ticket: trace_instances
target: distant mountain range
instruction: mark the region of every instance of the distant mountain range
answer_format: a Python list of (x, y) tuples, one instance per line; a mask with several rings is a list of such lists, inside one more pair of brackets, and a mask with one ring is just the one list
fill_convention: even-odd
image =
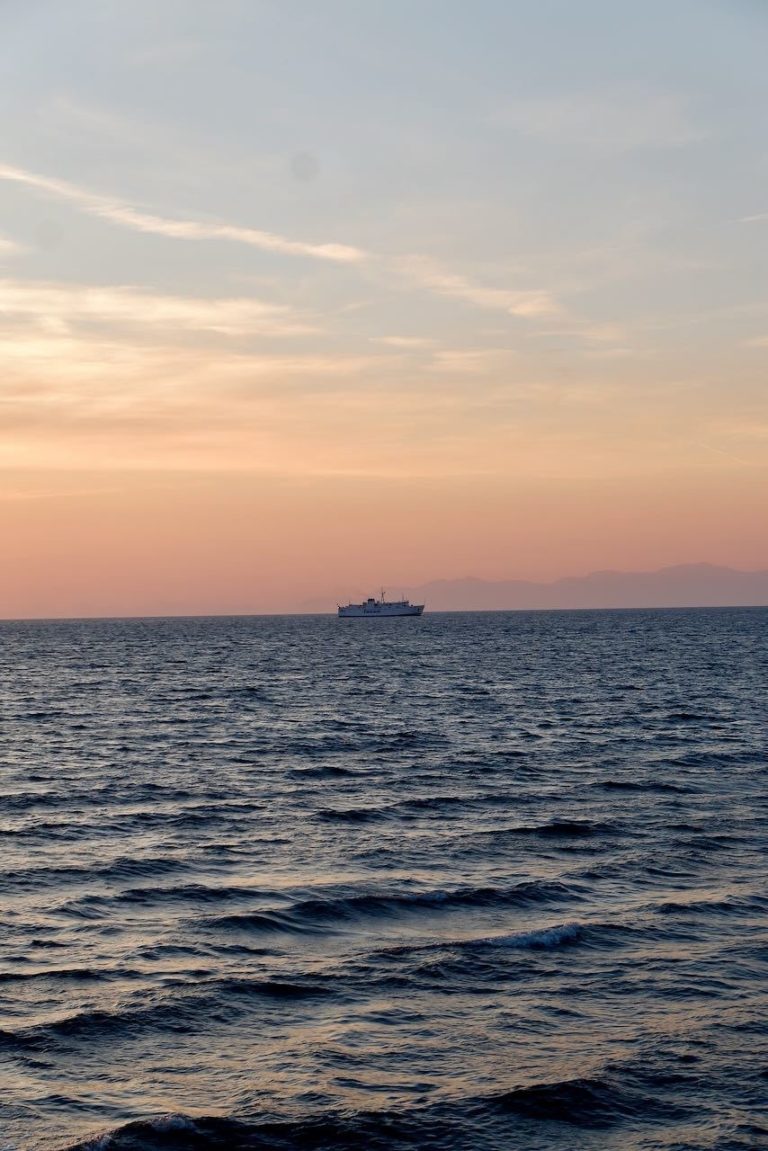
[[(412, 602), (424, 602), (430, 611), (503, 610), (725, 606), (768, 606), (768, 570), (742, 571), (704, 563), (679, 565), (646, 572), (599, 571), (580, 577), (569, 577), (546, 583), (518, 580), (489, 581), (477, 578), (441, 579), (409, 588), (396, 585), (397, 598), (402, 591)], [(334, 611), (336, 603), (324, 599), (310, 601), (302, 606), (305, 611)], [(374, 592), (366, 590), (359, 593), (361, 599)]]

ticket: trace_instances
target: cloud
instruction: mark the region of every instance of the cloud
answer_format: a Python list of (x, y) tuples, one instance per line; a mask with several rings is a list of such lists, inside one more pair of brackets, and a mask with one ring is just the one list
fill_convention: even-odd
[(72, 324), (91, 323), (146, 326), (174, 331), (207, 331), (232, 336), (264, 335), (277, 336), (298, 336), (316, 332), (316, 328), (300, 320), (289, 307), (247, 298), (194, 298), (156, 294), (133, 287), (108, 287), (0, 280), (0, 316), (30, 319), (43, 329), (66, 332)]
[[(542, 474), (604, 474), (686, 467), (691, 458), (686, 446), (693, 438), (721, 442), (735, 453), (762, 463), (765, 443), (754, 439), (750, 448), (734, 435), (725, 440), (718, 400), (696, 389), (696, 406), (690, 408), (689, 391), (639, 369), (571, 377), (550, 376), (537, 356), (531, 363), (505, 349), (452, 348), (433, 351), (435, 363), (404, 370), (406, 356), (337, 354), (260, 354), (217, 347), (152, 344), (102, 333), (43, 330), (20, 326), (0, 341), (0, 468), (58, 470), (267, 471), (281, 475), (349, 474), (452, 475), (482, 472), (526, 476)], [(752, 427), (755, 402), (731, 391), (732, 418)], [(659, 403), (666, 417), (659, 425)], [(628, 387), (630, 379), (647, 386)]]
[(219, 348), (138, 342), (130, 338), (71, 331), (66, 327), (46, 324), (38, 328), (30, 327), (4, 332), (0, 345), (0, 394), (5, 404), (11, 400), (37, 403), (42, 396), (57, 404), (86, 395), (99, 404), (111, 395), (110, 404), (142, 407), (148, 395), (157, 398), (166, 390), (175, 403), (191, 403), (195, 395), (207, 393), (213, 403), (220, 406), (224, 390), (232, 389), (234, 396), (245, 394), (255, 381), (273, 381), (276, 396), (284, 396), (289, 378), (312, 391), (313, 381), (349, 379), (387, 361), (387, 357), (360, 356), (340, 354), (282, 354), (224, 351)]
[[(543, 286), (503, 287), (486, 285), (446, 268), (424, 255), (389, 256), (338, 243), (310, 244), (229, 223), (170, 218), (142, 210), (119, 198), (110, 198), (73, 184), (13, 166), (0, 164), (0, 178), (66, 201), (87, 214), (135, 232), (189, 241), (217, 239), (282, 253), (348, 265), (365, 263), (367, 275), (391, 283), (393, 276), (401, 288), (405, 286), (491, 312), (533, 322), (568, 317), (553, 293)], [(48, 326), (87, 321), (124, 323), (174, 327), (188, 331), (213, 331), (234, 337), (255, 334), (300, 335), (318, 331), (285, 308), (248, 299), (196, 300), (152, 294), (133, 287), (90, 288), (42, 284), (10, 286), (0, 285), (5, 294), (0, 307), (33, 317), (36, 313)], [(371, 338), (375, 343), (405, 352), (432, 349), (436, 342), (428, 337), (392, 335)]]
[(541, 288), (519, 290), (490, 287), (475, 283), (464, 276), (445, 271), (426, 258), (412, 255), (399, 261), (400, 270), (409, 278), (436, 294), (460, 300), (481, 308), (505, 312), (516, 317), (533, 319), (541, 317), (557, 315), (560, 311), (560, 306), (548, 290)]
[(474, 375), (487, 373), (499, 369), (512, 353), (505, 349), (490, 348), (486, 349), (448, 349), (436, 353), (428, 369), (432, 372), (463, 375), (467, 374)]
[(363, 468), (374, 445), (388, 451), (419, 410), (422, 419), (434, 421), (437, 399), (419, 396), (377, 370), (392, 371), (391, 356), (240, 354), (209, 348), (172, 347), (51, 331), (28, 331), (0, 341), (0, 395), (3, 417), (0, 432), (0, 467), (38, 468), (226, 470), (240, 468), (306, 474), (318, 469)]
[(568, 327), (546, 328), (534, 333), (537, 338), (546, 339), (551, 337), (576, 339), (588, 345), (622, 345), (628, 340), (630, 333), (626, 325), (611, 323), (592, 323), (588, 321), (578, 321), (570, 317)]
[(418, 350), (433, 348), (437, 341), (431, 338), (406, 336), (381, 336), (379, 337), (371, 337), (371, 342), (381, 344), (403, 350)]
[(170, 219), (141, 211), (118, 199), (103, 196), (67, 182), (47, 177), (8, 165), (0, 165), (0, 179), (19, 183), (73, 204), (86, 213), (136, 231), (171, 238), (198, 240), (225, 240), (252, 246), (263, 250), (345, 264), (358, 262), (366, 258), (367, 254), (358, 248), (336, 243), (308, 243), (294, 240), (275, 234), (233, 224)]
[[(118, 198), (108, 197), (70, 183), (13, 166), (0, 164), (0, 179), (17, 183), (68, 202), (90, 215), (136, 232), (183, 240), (224, 240), (289, 255), (301, 256), (347, 265), (367, 261), (382, 270), (392, 270), (423, 289), (440, 296), (456, 299), (476, 307), (503, 312), (519, 318), (533, 319), (560, 314), (560, 306), (549, 291), (543, 288), (513, 289), (491, 287), (476, 283), (464, 276), (443, 269), (425, 256), (385, 257), (348, 245), (336, 243), (313, 244), (235, 224), (171, 218), (141, 210)], [(381, 337), (393, 346), (406, 347), (401, 341), (409, 337)]]
[(0, 256), (5, 255), (13, 255), (21, 252), (25, 250), (23, 245), (4, 236), (0, 235)]

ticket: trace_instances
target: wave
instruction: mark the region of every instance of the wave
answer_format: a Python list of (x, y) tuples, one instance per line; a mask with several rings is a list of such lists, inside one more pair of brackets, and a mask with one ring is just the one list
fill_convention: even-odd
[(254, 996), (275, 999), (303, 1000), (327, 996), (331, 993), (330, 988), (318, 983), (302, 981), (292, 981), (273, 979), (256, 980), (247, 978), (230, 977), (215, 980), (199, 985), (204, 989), (213, 986), (218, 994), (249, 997)]
[(61, 819), (39, 820), (33, 819), (25, 824), (4, 828), (4, 835), (23, 840), (54, 842), (81, 842), (86, 831), (91, 836), (106, 840), (120, 834), (134, 834), (138, 830), (144, 831), (156, 828), (196, 828), (204, 829), (219, 824), (234, 824), (266, 809), (267, 805), (259, 800), (244, 803), (230, 802), (207, 802), (181, 809), (150, 807), (129, 811), (118, 811), (111, 814), (108, 821), (98, 823), (84, 817), (89, 813), (78, 808)]
[(277, 910), (265, 910), (239, 913), (208, 918), (200, 923), (201, 927), (219, 930), (273, 933), (302, 934), (324, 934), (326, 929), (316, 924), (302, 922), (288, 913)]
[(555, 819), (543, 825), (537, 826), (530, 829), (532, 834), (548, 837), (585, 837), (592, 836), (612, 830), (610, 824), (591, 822), (587, 820), (561, 820)]
[(0, 1051), (48, 1050), (56, 1041), (93, 1043), (103, 1040), (111, 1043), (118, 1037), (135, 1036), (148, 1031), (194, 1034), (213, 1014), (218, 1021), (241, 1014), (248, 999), (273, 1000), (278, 1002), (312, 1000), (331, 994), (323, 984), (306, 980), (224, 978), (192, 983), (183, 983), (184, 993), (179, 994), (180, 988), (169, 983), (169, 995), (162, 1000), (147, 1004), (111, 1009), (83, 1009), (53, 1020), (17, 1029), (0, 1029)]
[(665, 780), (635, 780), (610, 779), (596, 782), (592, 786), (602, 790), (615, 791), (682, 794), (686, 794), (695, 790), (694, 788)]
[(0, 889), (15, 887), (31, 887), (35, 889), (45, 886), (59, 886), (65, 883), (76, 884), (80, 883), (107, 882), (115, 880), (165, 875), (187, 870), (189, 865), (186, 861), (167, 856), (142, 857), (138, 856), (125, 856), (100, 865), (64, 865), (53, 864), (46, 866), (4, 871), (0, 884)]
[(372, 917), (395, 917), (404, 913), (427, 910), (449, 912), (453, 910), (472, 908), (514, 907), (525, 908), (555, 902), (579, 901), (585, 896), (586, 888), (553, 880), (521, 881), (509, 887), (485, 886), (407, 892), (401, 891), (382, 891), (299, 900), (283, 908), (266, 908), (207, 919), (206, 925), (220, 928), (294, 932), (319, 930), (335, 923), (349, 922)]
[(496, 828), (470, 833), (470, 838), (536, 837), (558, 839), (588, 838), (611, 832), (615, 833), (617, 829), (610, 823), (585, 820), (553, 819), (542, 824), (524, 825)]
[(413, 809), (418, 810), (429, 810), (452, 806), (458, 806), (467, 807), (485, 799), (480, 795), (458, 795), (452, 794), (438, 794), (426, 796), (419, 796), (401, 801), (397, 806), (401, 810)]
[(359, 773), (351, 769), (331, 764), (290, 768), (286, 773), (287, 777), (299, 779), (324, 779), (348, 777), (353, 777)]
[(757, 746), (744, 751), (735, 752), (704, 749), (696, 751), (686, 751), (670, 755), (668, 761), (668, 770), (673, 772), (681, 768), (693, 768), (699, 770), (754, 765), (760, 761), (760, 752)]
[(559, 1081), (517, 1088), (498, 1097), (494, 1104), (500, 1109), (526, 1118), (568, 1123), (580, 1127), (599, 1127), (612, 1126), (620, 1119), (640, 1114), (640, 1101), (632, 1100), (628, 1094), (606, 1080), (598, 1078), (579, 1078), (571, 1080)]
[(275, 695), (259, 685), (243, 685), (230, 688), (226, 693), (231, 697), (243, 700), (262, 703), (271, 703), (275, 702)]
[(744, 915), (762, 914), (768, 911), (768, 896), (751, 893), (743, 895), (732, 895), (721, 898), (714, 897), (668, 900), (656, 905), (654, 909), (657, 913), (664, 915), (709, 915), (713, 914)]
[(316, 818), (326, 821), (348, 823), (365, 823), (376, 822), (388, 818), (388, 814), (386, 810), (379, 808), (352, 807), (348, 808), (321, 808), (316, 813)]
[(229, 902), (262, 896), (268, 894), (251, 886), (229, 885), (213, 885), (202, 883), (187, 883), (175, 885), (130, 887), (114, 893), (93, 893), (60, 905), (55, 909), (60, 913), (86, 918), (94, 918), (101, 912), (108, 913), (115, 905), (132, 904), (148, 907), (159, 904), (174, 903), (187, 903), (210, 904)]
[(541, 950), (550, 950), (577, 943), (585, 937), (585, 926), (579, 923), (573, 922), (546, 928), (525, 932), (486, 937), (471, 941), (464, 946), (484, 946)]
[[(523, 1118), (597, 1129), (611, 1127), (627, 1122), (680, 1119), (691, 1116), (680, 1089), (690, 1081), (687, 1075), (666, 1065), (657, 1068), (638, 1062), (606, 1064), (595, 1074), (522, 1086), (487, 1100), (490, 1105)], [(674, 1098), (664, 1095), (664, 1088), (673, 1086)]]
[[(86, 809), (159, 802), (178, 803), (199, 799), (199, 793), (186, 788), (146, 781), (89, 787), (75, 786), (62, 775), (52, 780), (45, 777), (45, 782), (49, 785), (47, 789), (9, 792), (0, 799), (0, 808), (6, 812), (23, 811), (32, 808), (62, 808), (81, 813)], [(212, 792), (207, 797), (212, 800), (227, 798), (227, 793)]]
[(677, 722), (696, 722), (694, 723), (718, 721), (718, 717), (715, 715), (689, 710), (680, 710), (667, 713), (662, 719), (666, 721)]
[(116, 978), (124, 979), (138, 976), (138, 972), (126, 969), (104, 970), (86, 967), (70, 968), (57, 968), (51, 967), (32, 971), (16, 972), (0, 972), (0, 984), (13, 983), (22, 983), (34, 980), (43, 980), (83, 982), (98, 982)]
[[(659, 1113), (663, 1108), (638, 1086), (607, 1075), (551, 1081), (518, 1086), (506, 1091), (402, 1108), (395, 1111), (324, 1111), (289, 1119), (244, 1119), (212, 1116), (194, 1117), (176, 1113), (133, 1122), (69, 1147), (65, 1151), (253, 1151), (331, 1151), (358, 1151), (362, 1146), (372, 1151), (421, 1151), (426, 1145), (437, 1151), (469, 1151), (482, 1145), (504, 1146), (516, 1132), (531, 1134), (533, 1122), (552, 1134), (552, 1125), (585, 1130), (603, 1130)], [(677, 1116), (683, 1109), (672, 1109)]]
[[(295, 1151), (299, 1148), (309, 1151), (357, 1151), (362, 1144), (374, 1151), (383, 1151), (388, 1147), (416, 1147), (413, 1143), (403, 1141), (406, 1124), (381, 1117), (382, 1131), (377, 1137), (376, 1122), (363, 1114), (342, 1117), (329, 1114), (321, 1117), (273, 1122), (245, 1122), (234, 1118), (167, 1115), (151, 1120), (133, 1122), (85, 1141), (67, 1147), (65, 1151), (169, 1151), (272, 1151)], [(380, 1137), (385, 1131), (387, 1142)]]
[(387, 913), (414, 908), (448, 909), (455, 907), (519, 906), (526, 907), (544, 902), (577, 899), (581, 897), (581, 890), (558, 881), (524, 881), (509, 887), (483, 886), (449, 889), (440, 889), (417, 892), (391, 892), (370, 893), (330, 900), (309, 899), (295, 905), (295, 910), (301, 914), (337, 917), (339, 913), (353, 917), (358, 915)]
[[(374, 953), (381, 957), (393, 956), (451, 954), (461, 959), (461, 966), (455, 969), (461, 978), (476, 968), (467, 965), (466, 952), (473, 953), (472, 965), (479, 961), (482, 952), (498, 950), (517, 950), (529, 952), (548, 952), (582, 945), (600, 950), (622, 947), (647, 933), (642, 929), (622, 922), (590, 922), (568, 921), (525, 931), (442, 939), (423, 943), (403, 943), (383, 947)], [(494, 960), (494, 977), (498, 974)]]
[(405, 943), (384, 947), (376, 953), (380, 956), (397, 956), (453, 952), (462, 957), (462, 964), (466, 963), (465, 952), (477, 952), (488, 949), (502, 949), (536, 951), (550, 951), (577, 944), (591, 937), (596, 939), (596, 927), (573, 921), (521, 932), (515, 932), (459, 938), (448, 938), (422, 943)]

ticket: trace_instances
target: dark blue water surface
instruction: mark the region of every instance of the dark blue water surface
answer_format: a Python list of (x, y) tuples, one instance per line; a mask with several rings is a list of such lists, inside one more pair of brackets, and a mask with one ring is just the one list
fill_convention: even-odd
[(381, 621), (304, 617), (0, 624), (0, 1082), (0, 1149), (415, 1148), (443, 1151), (728, 1149), (768, 1147), (768, 709), (768, 610), (463, 614)]

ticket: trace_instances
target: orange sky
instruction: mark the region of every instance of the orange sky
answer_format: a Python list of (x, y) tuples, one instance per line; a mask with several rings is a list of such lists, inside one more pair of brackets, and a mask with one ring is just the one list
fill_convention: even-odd
[(605, 567), (636, 569), (680, 562), (703, 553), (709, 560), (751, 569), (766, 564), (764, 536), (751, 530), (764, 514), (765, 494), (739, 476), (660, 476), (654, 482), (630, 477), (608, 485), (601, 479), (513, 483), (477, 478), (470, 480), (275, 479), (238, 472), (225, 474), (90, 472), (21, 477), (17, 495), (0, 501), (0, 530), (6, 543), (0, 586), (6, 616), (236, 613), (294, 610), (308, 597), (329, 594), (345, 598), (362, 590), (425, 581), (440, 573), (545, 579)]
[(768, 568), (768, 298), (765, 293), (768, 217), (764, 186), (766, 72), (760, 44), (768, 26), (756, 9), (716, 4), (689, 8), (707, 32), (695, 61), (682, 23), (671, 28), (654, 4), (612, 23), (604, 5), (561, 6), (554, 38), (551, 13), (487, 0), (482, 37), (468, 12), (436, 26), (434, 5), (393, 5), (385, 22), (367, 5), (321, 20), (313, 6), (232, 5), (224, 16), (194, 3), (172, 19), (137, 0), (99, 24), (98, 69), (92, 68), (94, 32), (84, 14), (45, 4), (0, 15), (8, 128), (0, 158), (0, 617), (297, 610), (308, 598), (349, 596), (446, 577), (553, 579), (606, 567), (633, 570), (691, 561)]

